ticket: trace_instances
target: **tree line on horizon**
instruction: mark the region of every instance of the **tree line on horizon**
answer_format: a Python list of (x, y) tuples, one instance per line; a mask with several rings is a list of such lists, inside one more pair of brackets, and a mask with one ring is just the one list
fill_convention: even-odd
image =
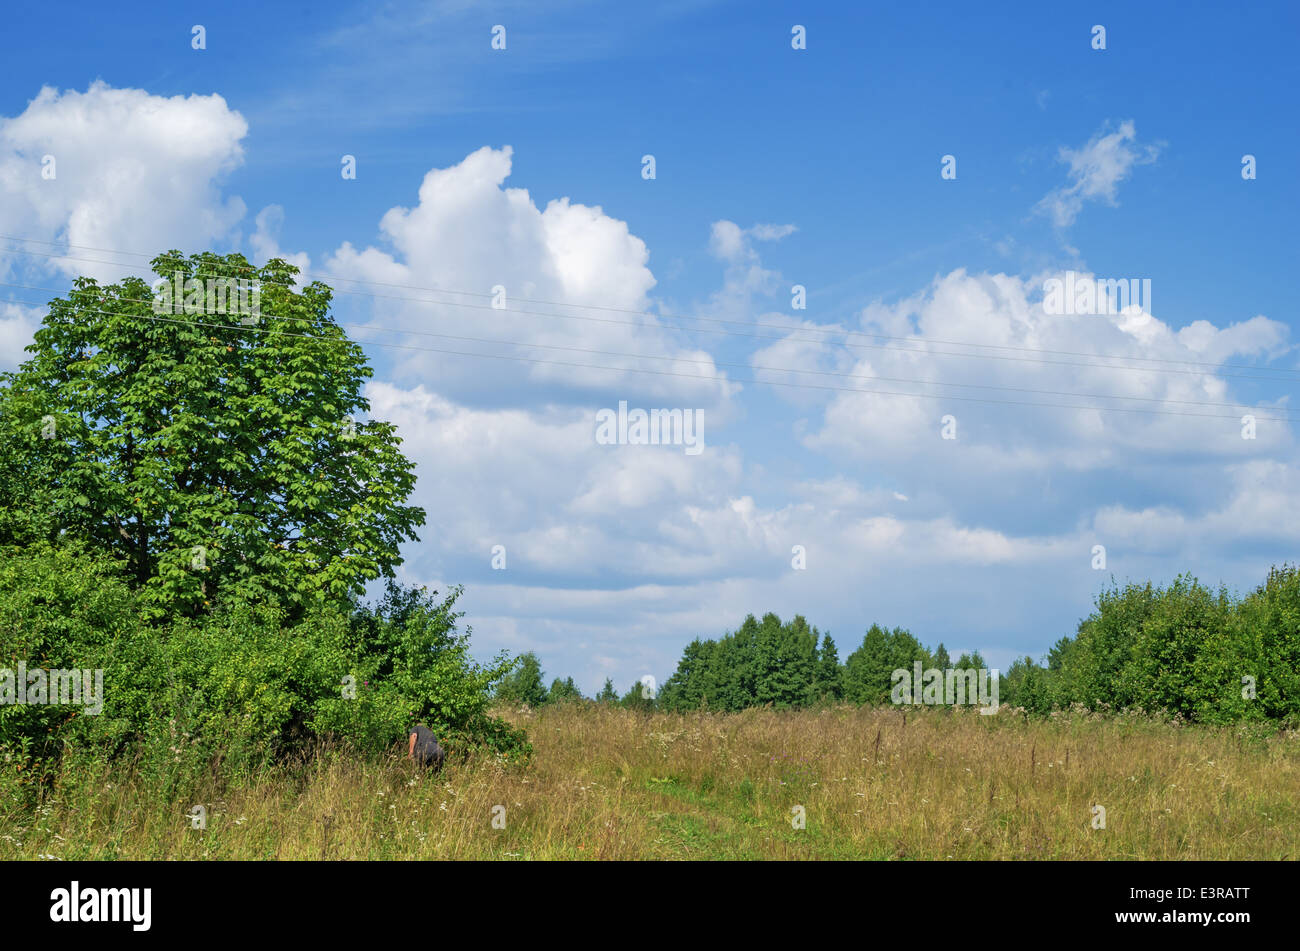
[[(1264, 583), (1244, 597), (1233, 597), (1224, 587), (1214, 591), (1187, 574), (1162, 587), (1151, 582), (1112, 584), (1096, 597), (1094, 610), (1079, 623), (1074, 635), (1060, 638), (1041, 663), (1025, 655), (999, 676), (999, 701), (1034, 716), (1079, 706), (1096, 711), (1138, 710), (1192, 721), (1219, 724), (1247, 720), (1300, 721), (1300, 567), (1272, 567)], [(895, 669), (977, 670), (988, 666), (977, 651), (952, 660), (943, 643), (930, 650), (904, 628), (871, 624), (858, 647), (840, 664), (835, 640), (797, 615), (788, 622), (769, 612), (759, 619), (749, 614), (737, 629), (717, 639), (695, 638), (685, 648), (674, 673), (658, 691), (647, 692), (638, 681), (621, 697), (608, 678), (595, 702), (674, 712), (696, 710), (737, 711), (753, 707), (792, 709), (844, 702), (867, 706), (889, 704)], [(534, 705), (585, 700), (570, 676), (545, 687), (537, 655), (529, 653), (496, 690), (497, 699)]]

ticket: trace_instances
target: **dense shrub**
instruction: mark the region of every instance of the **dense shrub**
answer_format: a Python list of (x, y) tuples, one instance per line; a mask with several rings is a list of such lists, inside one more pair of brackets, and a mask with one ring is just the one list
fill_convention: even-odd
[(122, 580), (119, 563), (72, 549), (40, 544), (27, 553), (11, 551), (0, 554), (0, 669), (8, 673), (0, 690), (16, 692), (0, 705), (0, 749), (14, 767), (24, 769), (32, 776), (41, 777), (67, 736), (82, 733), (82, 720), (91, 719), (76, 707), (42, 703), (15, 703), (20, 664), (33, 669), (98, 669), (113, 661), (116, 647), (132, 639), (140, 624), (134, 596)]
[(97, 716), (83, 706), (37, 703), (0, 705), (0, 751), (11, 770), (39, 783), (66, 751), (107, 756), (132, 755), (164, 784), (215, 759), (247, 765), (282, 756), (317, 739), (329, 738), (362, 750), (379, 751), (402, 739), (412, 722), (426, 722), (454, 753), (484, 750), (511, 758), (528, 755), (525, 736), (488, 713), (492, 687), (512, 665), (504, 656), (482, 666), (469, 657), (469, 632), (457, 631), (456, 589), (441, 600), (421, 589), (403, 590), (390, 583), (386, 597), (375, 607), (350, 601), (322, 604), (293, 625), (277, 603), (226, 602), (210, 615), (162, 624), (146, 622), (139, 595), (129, 589), (118, 562), (75, 549), (44, 545), (23, 551), (9, 550), (0, 560), (0, 668), (103, 670), (103, 709)]
[(1037, 713), (1078, 704), (1093, 709), (1143, 709), (1203, 722), (1226, 723), (1247, 720), (1300, 722), (1300, 573), (1292, 566), (1273, 568), (1266, 582), (1244, 599), (1234, 600), (1225, 590), (1213, 591), (1186, 575), (1163, 588), (1148, 583), (1112, 586), (1098, 596), (1094, 612), (1079, 624), (1076, 636), (1057, 642), (1043, 668), (1027, 659), (1014, 664), (1003, 684), (1003, 700)]

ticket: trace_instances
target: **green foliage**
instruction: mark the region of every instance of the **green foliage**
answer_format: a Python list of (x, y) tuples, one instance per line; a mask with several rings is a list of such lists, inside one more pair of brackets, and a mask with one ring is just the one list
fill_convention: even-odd
[(551, 703), (579, 701), (585, 699), (570, 676), (562, 680), (555, 677), (547, 694), (547, 702)]
[(911, 666), (912, 659), (931, 657), (910, 635), (900, 629), (890, 633), (873, 624), (862, 645), (841, 667), (833, 638), (821, 634), (800, 615), (785, 623), (769, 612), (760, 622), (750, 614), (736, 631), (716, 641), (696, 639), (686, 647), (677, 669), (665, 684), (660, 697), (661, 705), (667, 710), (716, 709), (732, 711), (769, 704), (777, 709), (797, 708), (822, 701), (846, 699), (858, 703), (888, 702), (891, 670), (899, 666)]
[(935, 651), (933, 657), (933, 665), (937, 668), (945, 670), (952, 666), (951, 660), (948, 652), (942, 642), (941, 642)]
[(1222, 590), (1217, 596), (1191, 578), (1179, 577), (1170, 587), (1156, 591), (1150, 609), (1129, 651), (1127, 662), (1120, 673), (1119, 693), (1129, 704), (1147, 710), (1157, 710), (1192, 717), (1196, 709), (1212, 699), (1212, 690), (1196, 676), (1197, 659), (1207, 642), (1224, 630), (1229, 608), (1227, 594)]
[[(223, 761), (255, 763), (327, 739), (372, 752), (391, 747), (417, 722), (427, 723), (454, 754), (479, 749), (511, 758), (529, 754), (525, 735), (487, 712), (493, 689), (515, 665), (503, 655), (483, 666), (472, 659), (454, 607), (460, 588), (443, 598), (392, 583), (400, 546), (424, 520), (424, 511), (405, 504), (415, 481), (391, 423), (357, 420), (370, 407), (360, 393), (370, 367), (329, 314), (331, 290), (319, 282), (294, 290), (296, 269), (278, 260), (256, 270), (240, 255), (166, 253), (152, 263), (160, 279), (250, 279), (260, 287), (259, 312), (155, 311), (153, 289), (137, 277), (104, 288), (83, 277), (65, 298), (54, 300), (21, 369), (0, 379), (0, 701), (0, 758), (24, 785), (40, 785), (60, 760), (128, 756), (163, 788)], [(102, 671), (102, 711), (50, 697), (14, 704), (18, 668)], [(360, 602), (366, 582), (388, 577), (385, 598), (375, 607)]]
[(107, 287), (81, 277), (66, 298), (53, 300), (25, 363), (0, 391), (0, 546), (67, 537), (124, 560), (130, 585), (143, 591), (141, 606), (153, 617), (200, 613), (225, 593), (250, 601), (275, 597), (299, 612), (330, 597), (358, 596), (369, 579), (392, 576), (400, 545), (424, 520), (424, 511), (404, 504), (414, 485), (413, 465), (400, 453), (393, 425), (380, 421), (348, 423), (369, 409), (360, 389), (371, 372), (359, 345), (349, 341), (329, 313), (331, 290), (318, 282), (294, 291), (296, 269), (279, 260), (254, 270), (241, 255), (166, 253), (152, 262), (159, 278), (249, 278), (260, 283), (260, 318), (246, 327), (238, 314), (156, 315), (150, 285), (135, 277)]
[(1271, 720), (1300, 723), (1300, 572), (1293, 566), (1272, 569), (1266, 582), (1244, 599), (1234, 601), (1225, 590), (1212, 591), (1190, 576), (1180, 576), (1164, 589), (1148, 583), (1112, 586), (1098, 595), (1095, 612), (1080, 622), (1075, 638), (1063, 638), (1050, 650), (1045, 667), (1018, 661), (1008, 673), (1003, 699), (1034, 714), (1079, 703), (1091, 709), (1138, 709), (1210, 723)]
[(602, 688), (595, 698), (596, 702), (602, 704), (610, 704), (617, 703), (618, 699), (618, 695), (613, 683), (612, 679), (607, 677)]
[(769, 613), (762, 619), (756, 645), (755, 672), (755, 700), (758, 705), (770, 704), (777, 709), (788, 709), (806, 705), (813, 697), (816, 669), (817, 633), (808, 626), (802, 615), (783, 625), (777, 615)]
[[(1206, 653), (1217, 661), (1204, 663), (1202, 678), (1212, 686), (1205, 705), (1212, 709), (1217, 705), (1229, 717), (1278, 718), (1300, 723), (1300, 567), (1285, 565), (1271, 569), (1268, 578), (1238, 606), (1223, 637), (1227, 643)], [(1256, 696), (1252, 701), (1243, 697), (1243, 678), (1255, 679)]]
[(1040, 716), (1049, 713), (1053, 705), (1047, 682), (1047, 673), (1028, 656), (1015, 660), (1000, 680), (999, 700), (1014, 707), (1023, 707), (1027, 712)]
[(843, 671), (839, 662), (836, 644), (828, 632), (823, 636), (821, 648), (818, 654), (813, 689), (813, 700), (836, 702), (842, 699), (844, 694)]
[(919, 641), (901, 627), (890, 631), (874, 623), (865, 634), (862, 644), (846, 659), (844, 677), (846, 699), (859, 704), (884, 704), (890, 702), (893, 671), (899, 669), (913, 670), (914, 662), (921, 661), (923, 670), (936, 666), (933, 655), (921, 645)]
[(547, 692), (539, 659), (534, 652), (527, 652), (515, 659), (512, 670), (502, 678), (496, 689), (495, 695), (498, 700), (512, 704), (526, 704), (533, 707), (542, 706), (547, 700)]
[(619, 701), (620, 705), (628, 709), (646, 713), (652, 712), (659, 708), (659, 701), (656, 691), (648, 684), (639, 680), (634, 683)]
[[(1244, 599), (1234, 600), (1226, 590), (1213, 591), (1184, 575), (1163, 589), (1148, 582), (1109, 587), (1098, 594), (1095, 610), (1078, 624), (1075, 636), (1058, 639), (1041, 666), (1028, 656), (1018, 659), (1000, 677), (999, 701), (1037, 716), (1077, 704), (1095, 710), (1133, 709), (1203, 722), (1276, 721), (1300, 724), (1300, 567), (1272, 568), (1266, 582)], [(770, 613), (760, 621), (750, 614), (736, 631), (716, 641), (696, 638), (689, 644), (659, 697), (662, 708), (674, 712), (701, 708), (738, 710), (754, 706), (795, 707), (830, 699), (873, 705), (891, 703), (892, 671), (902, 668), (977, 670), (989, 667), (979, 652), (964, 653), (954, 662), (942, 643), (932, 653), (906, 630), (873, 624), (841, 667), (832, 638), (826, 634), (816, 649), (817, 631), (799, 617), (785, 625)]]
[(463, 589), (456, 587), (441, 601), (424, 589), (403, 589), (390, 582), (380, 605), (358, 607), (344, 625), (320, 624), (321, 635), (334, 644), (342, 636), (342, 654), (356, 689), (356, 700), (341, 696), (338, 677), (331, 676), (329, 690), (307, 723), (315, 734), (333, 734), (375, 747), (406, 736), (412, 723), (425, 722), (448, 748), (462, 752), (475, 748), (512, 757), (526, 755), (529, 749), (522, 733), (488, 713), (493, 689), (515, 664), (503, 653), (484, 666), (475, 662), (469, 653), (470, 627), (462, 634), (456, 626), (463, 613), (452, 610)]
[(699, 709), (706, 705), (706, 699), (711, 695), (713, 707), (720, 708), (720, 703), (715, 655), (720, 646), (714, 641), (703, 641), (697, 638), (687, 645), (675, 673), (664, 683), (660, 696), (661, 702), (665, 709), (676, 711)]
[(530, 749), (523, 734), (488, 713), (491, 688), (513, 665), (505, 656), (481, 666), (468, 656), (469, 632), (456, 631), (458, 588), (440, 601), (422, 590), (404, 591), (392, 586), (379, 606), (329, 604), (312, 608), (298, 624), (289, 623), (282, 606), (231, 601), (209, 616), (179, 619), (165, 628), (145, 620), (141, 592), (130, 590), (119, 564), (103, 556), (44, 545), (27, 552), (8, 551), (0, 564), (0, 629), (5, 633), (0, 668), (102, 670), (102, 712), (52, 702), (0, 705), (0, 752), (34, 783), (42, 780), (66, 751), (107, 756), (132, 754), (160, 785), (169, 787), (218, 760), (247, 766), (292, 752), (317, 739), (330, 738), (361, 750), (380, 751), (402, 740), (412, 722), (427, 722), (449, 749), (462, 754), (477, 749), (514, 758), (525, 757)]
[[(121, 565), (112, 559), (40, 543), (26, 552), (0, 549), (0, 667), (15, 679), (3, 687), (16, 692), (0, 706), (0, 750), (9, 755), (18, 754), (19, 765), (38, 778), (56, 757), (67, 734), (82, 733), (84, 721), (99, 719), (81, 712), (84, 707), (46, 703), (17, 703), (17, 674), (20, 664), (29, 669), (97, 670), (116, 659), (125, 643), (135, 640), (142, 625), (133, 595), (124, 579)], [(135, 696), (130, 692), (120, 699), (129, 703)]]
[(890, 682), (889, 651), (889, 633), (877, 624), (872, 624), (865, 634), (862, 644), (847, 657), (845, 662), (844, 679), (845, 699), (858, 704), (880, 704), (888, 700)]

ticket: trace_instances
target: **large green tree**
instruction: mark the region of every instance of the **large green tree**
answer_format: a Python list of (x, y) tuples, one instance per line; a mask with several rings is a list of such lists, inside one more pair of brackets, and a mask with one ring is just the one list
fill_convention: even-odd
[(817, 636), (801, 615), (783, 625), (777, 615), (769, 613), (762, 618), (756, 649), (757, 673), (754, 702), (759, 705), (772, 704), (777, 710), (803, 706), (812, 698), (816, 671)]
[(167, 282), (249, 280), (260, 291), (259, 313), (213, 312), (212, 297), (200, 295), (159, 313), (153, 286), (134, 276), (106, 287), (81, 277), (66, 297), (54, 300), (22, 367), (0, 384), (0, 546), (71, 537), (126, 561), (132, 583), (153, 613), (199, 613), (221, 593), (238, 589), (243, 596), (274, 597), (292, 609), (331, 596), (358, 594), (370, 579), (393, 576), (401, 545), (424, 520), (424, 511), (405, 503), (414, 485), (413, 464), (403, 456), (392, 424), (360, 418), (370, 409), (361, 387), (372, 373), (358, 344), (351, 342), (330, 315), (331, 289), (317, 281), (295, 290), (297, 269), (277, 259), (256, 270), (240, 255), (167, 253), (151, 262), (156, 275)]
[(706, 703), (721, 707), (721, 700), (715, 687), (717, 671), (715, 667), (718, 642), (696, 638), (685, 647), (676, 671), (664, 684), (660, 699), (666, 709), (677, 711), (698, 709)]
[(846, 658), (844, 673), (845, 698), (857, 704), (877, 704), (886, 702), (889, 694), (891, 668), (889, 654), (889, 632), (878, 624), (873, 623), (864, 636), (863, 643)]

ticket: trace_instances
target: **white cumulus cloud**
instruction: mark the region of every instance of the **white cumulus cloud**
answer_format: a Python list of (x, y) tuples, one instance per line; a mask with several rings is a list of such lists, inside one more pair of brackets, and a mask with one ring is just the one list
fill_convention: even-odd
[[(44, 87), (19, 116), (0, 119), (0, 233), (103, 250), (70, 250), (68, 260), (0, 253), (0, 270), (10, 273), (55, 268), (65, 275), (89, 275), (105, 280), (140, 271), (154, 253), (173, 247), (185, 250), (211, 247), (231, 236), (246, 210), (241, 199), (221, 195), (219, 180), (243, 161), (247, 122), (218, 95), (160, 97), (139, 89), (117, 89), (97, 80), (84, 92)], [(52, 247), (33, 244), (28, 249), (51, 254)], [(106, 253), (117, 251), (139, 252), (143, 257)]]

